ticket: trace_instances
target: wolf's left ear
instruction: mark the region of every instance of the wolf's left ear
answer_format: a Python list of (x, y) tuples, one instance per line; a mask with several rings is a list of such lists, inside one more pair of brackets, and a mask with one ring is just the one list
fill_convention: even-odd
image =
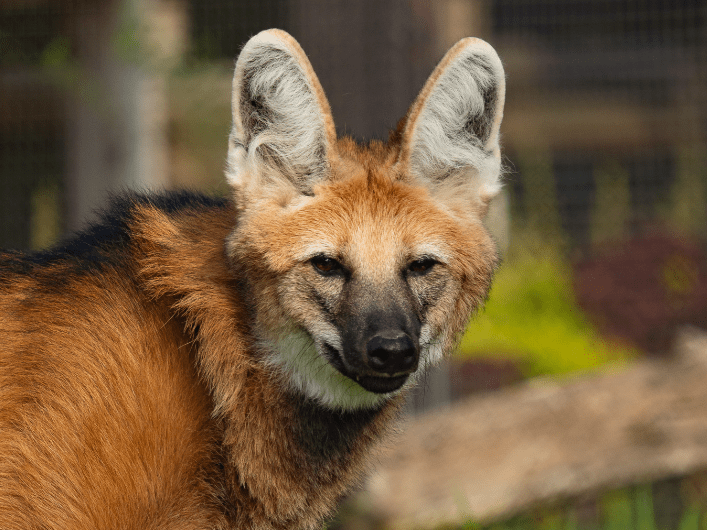
[(233, 81), (232, 98), (233, 125), (229, 141), (227, 179), (234, 187), (256, 189), (263, 185), (287, 183), (301, 193), (310, 194), (313, 186), (327, 176), (336, 138), (335, 130), (328, 101), (306, 55), (293, 37), (281, 30), (266, 30), (247, 41), (238, 58)]
[(433, 72), (410, 109), (399, 133), (401, 144), (400, 162), (402, 170), (434, 189), (453, 189), (460, 192), (464, 189), (473, 194), (472, 200), (479, 214), (484, 214), (490, 200), (501, 188), (500, 177), (501, 165), (499, 141), (499, 129), (502, 117), (505, 94), (505, 77), (501, 62), (493, 47), (481, 40), (467, 37), (451, 48)]

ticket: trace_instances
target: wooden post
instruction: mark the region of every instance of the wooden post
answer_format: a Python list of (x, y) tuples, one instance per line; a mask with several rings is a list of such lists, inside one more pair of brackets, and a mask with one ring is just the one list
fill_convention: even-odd
[(68, 133), (69, 155), (67, 185), (67, 229), (76, 230), (92, 217), (93, 210), (101, 206), (110, 192), (119, 192), (129, 189), (161, 188), (168, 184), (168, 173), (166, 126), (167, 109), (164, 78), (153, 67), (141, 46), (145, 41), (145, 28), (150, 22), (149, 0), (109, 0), (93, 3), (77, 11), (70, 21), (73, 40), (79, 60), (77, 90), (70, 102)]

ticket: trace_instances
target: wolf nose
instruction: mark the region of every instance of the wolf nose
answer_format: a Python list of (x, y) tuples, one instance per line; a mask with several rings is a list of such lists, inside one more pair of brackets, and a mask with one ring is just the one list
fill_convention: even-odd
[(417, 368), (418, 356), (418, 352), (411, 338), (406, 334), (402, 332), (388, 333), (382, 332), (375, 335), (369, 340), (367, 344), (365, 364), (371, 369), (378, 373), (391, 375), (396, 374), (411, 373)]

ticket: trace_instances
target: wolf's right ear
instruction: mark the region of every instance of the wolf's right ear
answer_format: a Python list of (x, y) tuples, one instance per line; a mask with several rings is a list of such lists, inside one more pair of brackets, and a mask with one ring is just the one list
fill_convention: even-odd
[(282, 30), (266, 30), (247, 41), (238, 58), (233, 81), (232, 98), (233, 125), (229, 140), (227, 178), (232, 186), (245, 190), (255, 189), (272, 184), (278, 185), (287, 184), (293, 186), (299, 193), (312, 194), (312, 186), (328, 176), (336, 138), (335, 129), (328, 102), (308, 59), (295, 39)]
[(450, 49), (431, 75), (409, 111), (398, 132), (401, 146), (399, 162), (402, 174), (411, 176), (434, 190), (451, 192), (451, 196), (464, 196), (469, 198), (475, 211), (482, 217), (490, 200), (500, 189), (500, 167), (499, 127), (502, 118), (505, 95), (505, 77), (501, 61), (493, 48), (483, 40), (466, 37)]

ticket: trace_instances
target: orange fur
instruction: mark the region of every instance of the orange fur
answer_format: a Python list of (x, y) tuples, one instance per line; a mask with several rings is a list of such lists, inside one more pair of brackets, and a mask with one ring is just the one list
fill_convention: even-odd
[[(234, 81), (234, 130), (231, 141), (233, 200), (221, 200), (183, 193), (149, 196), (132, 195), (114, 200), (99, 223), (58, 248), (41, 254), (0, 253), (0, 526), (3, 530), (50, 529), (315, 529), (367, 468), (371, 446), (382, 438), (398, 411), (409, 383), (441, 354), (450, 351), (471, 314), (486, 298), (496, 260), (494, 245), (480, 222), (474, 191), (455, 194), (409, 173), (408, 158), (420, 111), (447, 64), (465, 47), (459, 44), (441, 65), (412, 109), (411, 118), (387, 143), (373, 142), (364, 147), (347, 138), (335, 140), (327, 101), (303, 52), (291, 36), (277, 30), (256, 36), (239, 60)], [(268, 82), (279, 84), (285, 76), (314, 103), (296, 112), (318, 116), (322, 134), (296, 137), (298, 147), (312, 141), (314, 175), (296, 173), (308, 165), (286, 161), (287, 129), (260, 99), (249, 84), (248, 61), (275, 46)], [(368, 357), (379, 354), (369, 339), (381, 319), (405, 332), (415, 366), (376, 372)], [(476, 172), (475, 168), (452, 167), (449, 172), (459, 185), (461, 171)], [(336, 269), (316, 268), (323, 258)], [(242, 120), (241, 111), (264, 114)], [(365, 337), (363, 349), (349, 342)], [(494, 157), (495, 147), (477, 156)], [(256, 137), (262, 146), (248, 145)]]

